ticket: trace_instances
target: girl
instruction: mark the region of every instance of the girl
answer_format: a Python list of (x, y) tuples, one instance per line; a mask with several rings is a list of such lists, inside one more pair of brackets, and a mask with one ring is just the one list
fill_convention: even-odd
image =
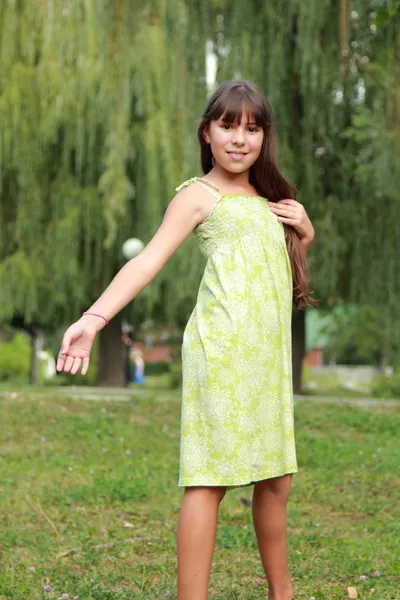
[(259, 551), (268, 582), (268, 600), (292, 600), (293, 594), (287, 563), (286, 534), (286, 508), (292, 476), (297, 470), (293, 417), (291, 348), (291, 323), (292, 303), (301, 308), (315, 303), (308, 291), (306, 252), (314, 237), (313, 227), (301, 204), (294, 200), (295, 192), (279, 171), (276, 160), (276, 140), (270, 105), (257, 87), (245, 80), (224, 83), (211, 97), (198, 128), (202, 169), (207, 178), (194, 177), (179, 187), (166, 212), (161, 226), (141, 254), (126, 264), (91, 308), (65, 332), (56, 368), (75, 374), (82, 366), (82, 374), (87, 373), (90, 352), (95, 335), (152, 280), (190, 233), (194, 232), (207, 261), (196, 304), (185, 329), (182, 348), (183, 382), (179, 486), (185, 487), (177, 530), (178, 600), (206, 600), (217, 526), (218, 507), (227, 490), (239, 486), (254, 485), (252, 511)]

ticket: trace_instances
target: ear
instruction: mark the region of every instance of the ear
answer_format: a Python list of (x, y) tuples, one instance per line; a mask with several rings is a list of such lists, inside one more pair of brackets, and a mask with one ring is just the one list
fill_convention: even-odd
[(209, 124), (207, 124), (204, 129), (203, 131), (203, 135), (204, 139), (207, 144), (210, 144)]

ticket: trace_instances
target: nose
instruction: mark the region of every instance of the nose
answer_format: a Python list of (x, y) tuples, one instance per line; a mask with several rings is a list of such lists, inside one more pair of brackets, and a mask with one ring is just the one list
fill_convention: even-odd
[(236, 128), (233, 132), (232, 139), (232, 143), (239, 145), (243, 145), (244, 143), (244, 133), (242, 129), (240, 128)]

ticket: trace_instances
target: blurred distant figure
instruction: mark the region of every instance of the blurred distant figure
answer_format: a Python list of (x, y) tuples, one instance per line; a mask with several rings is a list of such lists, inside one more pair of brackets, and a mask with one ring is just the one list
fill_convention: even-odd
[(142, 352), (139, 348), (135, 347), (131, 331), (126, 333), (123, 333), (122, 338), (123, 343), (127, 346), (127, 366), (126, 364), (127, 378), (128, 382), (142, 383), (144, 380), (144, 365), (145, 365)]
[(142, 351), (132, 346), (130, 352), (130, 356), (129, 360), (133, 368), (133, 381), (136, 383), (143, 383), (144, 379), (144, 368), (145, 364)]

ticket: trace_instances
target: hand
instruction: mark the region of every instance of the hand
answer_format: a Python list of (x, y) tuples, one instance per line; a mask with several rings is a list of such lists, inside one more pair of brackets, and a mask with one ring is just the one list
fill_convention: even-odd
[(94, 338), (98, 330), (92, 321), (84, 317), (68, 328), (64, 335), (57, 361), (57, 371), (64, 371), (72, 374), (76, 374), (82, 364), (82, 375), (86, 375), (89, 365), (89, 358)]
[(279, 221), (293, 227), (301, 240), (307, 241), (308, 245), (310, 245), (314, 238), (315, 232), (312, 224), (302, 204), (293, 199), (283, 199), (277, 202), (268, 202), (272, 212), (277, 215)]

